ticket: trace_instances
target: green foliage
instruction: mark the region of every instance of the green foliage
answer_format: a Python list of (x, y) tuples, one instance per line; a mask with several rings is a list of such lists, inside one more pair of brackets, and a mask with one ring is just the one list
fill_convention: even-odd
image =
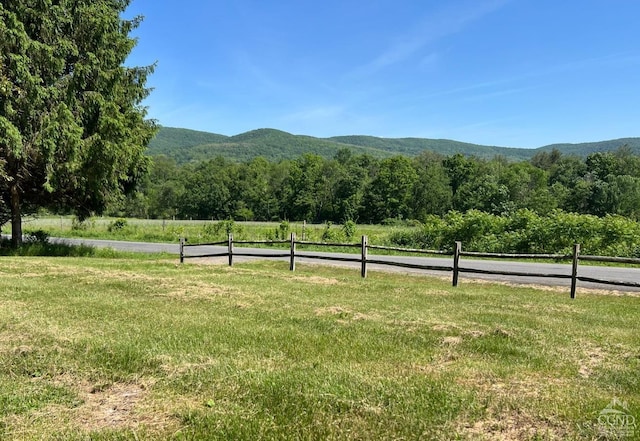
[(223, 240), (227, 238), (230, 234), (239, 235), (243, 232), (243, 228), (233, 220), (225, 220), (217, 222), (207, 223), (203, 226), (204, 239), (205, 238), (219, 239)]
[(451, 209), (463, 213), (474, 209), (501, 217), (526, 208), (542, 216), (550, 216), (555, 210), (600, 216), (620, 215), (635, 219), (640, 219), (640, 158), (623, 147), (616, 152), (591, 156), (585, 160), (575, 157), (563, 157), (559, 152), (539, 155), (533, 162), (509, 162), (500, 156), (489, 161), (457, 155), (449, 157), (425, 153), (414, 159), (399, 156), (383, 159), (354, 154), (347, 149), (340, 149), (332, 160), (313, 154), (306, 154), (294, 161), (270, 162), (264, 158), (257, 158), (245, 163), (231, 162), (220, 157), (210, 161), (182, 166), (165, 157), (157, 157), (152, 164), (151, 173), (134, 194), (112, 210), (119, 217), (125, 212), (146, 213), (156, 218), (203, 219), (233, 219), (241, 221), (275, 221), (285, 219), (318, 223), (327, 222), (342, 223), (348, 220), (361, 223), (392, 223), (408, 220), (423, 221), (431, 215), (445, 216)]
[(353, 239), (355, 237), (357, 230), (357, 225), (354, 221), (348, 220), (343, 224), (342, 229), (343, 232), (346, 239), (349, 240)]
[(37, 230), (29, 232), (24, 236), (26, 236), (25, 243), (34, 244), (45, 245), (49, 243), (50, 234), (43, 230)]
[(111, 222), (108, 227), (108, 231), (111, 232), (115, 232), (120, 231), (126, 228), (128, 224), (127, 219), (123, 218), (119, 218)]
[(21, 220), (23, 213), (35, 212), (42, 207), (73, 210), (82, 218), (102, 212), (117, 195), (132, 192), (148, 164), (144, 151), (155, 130), (152, 122), (145, 120), (145, 109), (140, 105), (149, 93), (144, 84), (153, 67), (128, 67), (123, 64), (136, 42), (129, 34), (140, 24), (140, 18), (125, 20), (120, 18), (129, 1), (95, 0), (71, 2), (3, 2), (0, 6), (0, 158), (0, 198), (5, 206), (11, 209), (13, 244), (19, 245), (22, 235)]
[(366, 188), (363, 200), (364, 209), (362, 214), (366, 222), (379, 223), (385, 219), (392, 218), (406, 219), (411, 217), (413, 212), (411, 204), (414, 186), (417, 181), (418, 176), (413, 164), (407, 157), (396, 156), (381, 161), (377, 169), (376, 175)]
[(93, 219), (81, 219), (77, 217), (73, 217), (72, 219), (71, 228), (74, 231), (81, 231), (86, 230), (93, 227), (95, 224), (95, 220)]
[(282, 240), (283, 240), (287, 239), (290, 233), (291, 229), (290, 223), (287, 221), (282, 221), (279, 225), (276, 231), (276, 238)]
[(393, 233), (390, 237), (390, 241), (401, 246), (410, 246), (428, 249), (439, 249), (452, 250), (455, 241), (461, 241), (465, 250), (472, 251), (507, 253), (559, 253), (570, 254), (574, 243), (580, 243), (583, 254), (631, 257), (636, 257), (640, 243), (640, 223), (620, 216), (608, 216), (601, 218), (590, 215), (582, 215), (555, 210), (547, 216), (541, 216), (528, 209), (522, 209), (507, 215), (495, 215), (474, 210), (463, 213), (452, 211), (442, 218), (434, 216), (428, 217), (421, 231), (404, 231)]
[(92, 247), (83, 245), (74, 246), (61, 243), (52, 243), (48, 232), (41, 230), (37, 230), (25, 233), (25, 240), (22, 247), (16, 249), (10, 246), (10, 241), (6, 239), (0, 239), (0, 256), (29, 256), (72, 257), (97, 257), (95, 256), (107, 257), (107, 252), (99, 251)]
[(341, 240), (342, 236), (341, 231), (332, 227), (333, 223), (329, 221), (325, 225), (325, 227), (322, 233), (321, 240), (324, 242), (337, 242)]

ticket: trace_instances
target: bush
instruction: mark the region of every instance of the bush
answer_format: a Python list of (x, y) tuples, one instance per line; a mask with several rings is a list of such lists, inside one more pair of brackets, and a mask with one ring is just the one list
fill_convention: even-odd
[(115, 232), (120, 231), (127, 227), (128, 223), (127, 219), (123, 218), (119, 218), (111, 222), (108, 226), (107, 230), (110, 232)]
[(225, 239), (231, 234), (242, 234), (242, 227), (234, 222), (233, 220), (224, 220), (219, 222), (213, 223), (208, 223), (203, 226), (203, 235), (208, 238), (219, 239)]
[(324, 242), (334, 242), (342, 240), (341, 239), (340, 235), (341, 236), (339, 231), (331, 228), (333, 224), (331, 222), (327, 222), (325, 225), (325, 229), (324, 229), (322, 234), (321, 239)]
[(95, 226), (95, 222), (92, 218), (92, 220), (86, 219), (80, 220), (79, 218), (75, 217), (72, 220), (71, 229), (74, 231), (84, 231), (94, 227)]
[(49, 243), (49, 239), (50, 237), (49, 233), (43, 230), (38, 230), (27, 233), (24, 242), (27, 244), (36, 244), (45, 245)]
[(347, 220), (344, 224), (342, 228), (345, 237), (349, 240), (353, 239), (356, 233), (357, 227), (356, 223), (351, 220)]
[(583, 254), (633, 257), (640, 254), (640, 223), (620, 216), (608, 216), (601, 218), (591, 215), (583, 215), (555, 210), (543, 217), (527, 209), (516, 211), (507, 215), (494, 215), (474, 210), (463, 213), (451, 211), (442, 218), (431, 216), (426, 218), (424, 227), (420, 230), (411, 232), (394, 232), (389, 237), (391, 244), (409, 248), (452, 250), (455, 241), (462, 241), (464, 249), (470, 251), (512, 253), (548, 253), (571, 254), (574, 243), (579, 243)]
[(291, 230), (290, 223), (287, 221), (282, 221), (278, 227), (276, 231), (276, 238), (282, 240), (286, 240), (289, 236)]

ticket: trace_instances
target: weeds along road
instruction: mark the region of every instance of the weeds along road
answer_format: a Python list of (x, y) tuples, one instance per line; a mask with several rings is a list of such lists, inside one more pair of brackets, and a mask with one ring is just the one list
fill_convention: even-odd
[[(497, 270), (522, 273), (562, 274), (571, 275), (571, 263), (538, 263), (500, 260), (502, 261), (477, 260), (462, 258), (460, 262), (460, 269)], [(50, 240), (75, 245), (80, 244), (129, 252), (164, 253), (179, 255), (179, 244), (116, 241), (110, 240), (53, 238)], [(585, 264), (579, 266), (578, 275), (605, 280), (632, 282), (640, 282), (640, 268), (586, 266)], [(466, 280), (476, 279), (527, 285), (570, 286), (570, 280), (566, 279), (520, 276), (473, 274), (461, 272), (460, 277), (460, 285)], [(386, 256), (370, 253), (369, 257), (378, 260), (393, 261), (417, 265), (424, 265), (452, 267), (453, 257), (428, 257)], [(333, 265), (349, 267), (360, 270), (360, 263), (312, 259), (302, 257), (305, 253), (330, 257), (350, 257), (359, 259), (361, 254), (348, 254), (298, 250), (296, 256), (296, 262)], [(375, 264), (367, 264), (368, 270), (424, 274), (451, 278), (451, 272), (404, 268)], [(185, 250), (185, 256), (193, 256), (226, 252), (227, 248), (223, 246), (204, 246), (196, 248), (188, 246)], [(611, 286), (578, 281), (578, 288), (604, 289), (610, 291), (640, 292), (640, 288)], [(289, 251), (282, 249), (256, 248), (245, 248), (235, 245), (234, 250), (239, 253), (244, 252), (266, 256), (273, 254), (281, 254)], [(234, 262), (241, 262), (260, 258), (238, 256), (234, 256)], [(277, 258), (284, 261), (289, 259), (281, 257)]]

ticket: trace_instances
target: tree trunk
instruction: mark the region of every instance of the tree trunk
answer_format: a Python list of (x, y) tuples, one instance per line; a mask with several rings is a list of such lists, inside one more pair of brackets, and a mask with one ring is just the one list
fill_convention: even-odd
[(22, 228), (21, 207), (21, 203), (19, 190), (17, 184), (11, 184), (11, 222), (12, 228), (11, 245), (15, 248), (19, 248), (22, 244)]

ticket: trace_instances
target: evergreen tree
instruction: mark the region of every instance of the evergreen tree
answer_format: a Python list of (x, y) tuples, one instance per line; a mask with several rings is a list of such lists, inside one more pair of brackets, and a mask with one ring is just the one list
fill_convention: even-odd
[(140, 102), (150, 93), (144, 84), (153, 67), (128, 67), (123, 64), (136, 42), (129, 35), (142, 19), (123, 20), (121, 16), (130, 0), (3, 0), (0, 6), (0, 194), (3, 206), (0, 212), (10, 214), (12, 229), (12, 242), (16, 247), (21, 243), (23, 215), (42, 207), (72, 209), (82, 218), (93, 213), (100, 213), (115, 195), (131, 191), (148, 164), (143, 152), (155, 131), (154, 123), (145, 119), (146, 113)]

